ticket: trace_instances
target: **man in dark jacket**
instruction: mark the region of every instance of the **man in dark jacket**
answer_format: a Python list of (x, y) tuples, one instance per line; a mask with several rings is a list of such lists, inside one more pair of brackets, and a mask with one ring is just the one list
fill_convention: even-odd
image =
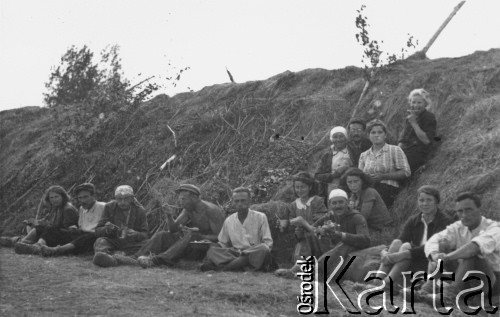
[(357, 118), (353, 118), (347, 125), (348, 136), (347, 147), (354, 167), (358, 167), (359, 159), (360, 155), (371, 147), (372, 145), (370, 141), (366, 136), (365, 129), (366, 131), (366, 126), (365, 122), (361, 119)]
[[(348, 205), (348, 197), (346, 192), (340, 189), (333, 189), (329, 195), (329, 206), (331, 211), (329, 219), (335, 222), (330, 224), (327, 223), (318, 229), (317, 233), (324, 237), (325, 236), (329, 237), (335, 246), (330, 250), (326, 252), (318, 259), (319, 269), (319, 274), (322, 275), (325, 271), (325, 264), (327, 274), (331, 273), (337, 265), (341, 256), (345, 259), (350, 252), (363, 249), (369, 247), (370, 243), (369, 233), (366, 219), (358, 212), (350, 209)], [(325, 262), (327, 256), (331, 257)]]
[(435, 234), (445, 229), (449, 224), (453, 223), (453, 219), (444, 212), (439, 209), (440, 198), (440, 194), (438, 189), (432, 186), (424, 185), (419, 188), (417, 192), (417, 204), (419, 209), (418, 213), (410, 217), (405, 223), (399, 237), (393, 241), (387, 250), (382, 251), (381, 256), (381, 264), (378, 271), (386, 273), (386, 277), (380, 274), (380, 277), (386, 280), (386, 286), (391, 282), (402, 285), (404, 282), (402, 272), (410, 271), (412, 272), (427, 271), (428, 265), (428, 260), (425, 255), (424, 251), (425, 243)]
[(129, 254), (136, 252), (143, 244), (142, 241), (148, 238), (148, 227), (147, 220), (144, 208), (136, 199), (132, 188), (127, 185), (121, 185), (115, 191), (115, 200), (106, 204), (102, 218), (95, 229), (95, 233), (98, 238), (94, 245), (95, 255), (93, 261), (94, 264), (103, 267), (116, 266), (120, 255), (111, 255), (115, 251), (122, 251)]

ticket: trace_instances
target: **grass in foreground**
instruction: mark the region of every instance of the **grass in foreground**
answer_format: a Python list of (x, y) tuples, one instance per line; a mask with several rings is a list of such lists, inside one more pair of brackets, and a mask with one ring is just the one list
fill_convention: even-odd
[[(296, 310), (300, 281), (277, 278), (269, 273), (251, 273), (201, 272), (194, 269), (189, 270), (163, 267), (148, 269), (137, 267), (98, 268), (91, 263), (91, 256), (48, 258), (15, 254), (12, 249), (0, 248), (0, 316), (7, 316), (299, 316)], [(440, 316), (431, 307), (424, 304), (415, 303), (416, 316)], [(333, 296), (329, 296), (329, 311), (331, 316), (348, 316), (334, 300)], [(350, 294), (356, 294), (355, 290), (348, 285), (345, 290)], [(403, 298), (396, 298), (395, 303), (401, 303)], [(382, 311), (381, 316), (394, 316)], [(455, 312), (452, 316), (462, 316)]]

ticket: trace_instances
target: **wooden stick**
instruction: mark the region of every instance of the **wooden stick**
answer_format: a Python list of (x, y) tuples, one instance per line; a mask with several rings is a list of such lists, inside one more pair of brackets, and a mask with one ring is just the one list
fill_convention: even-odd
[(463, 5), (465, 2), (465, 0), (459, 3), (454, 9), (448, 17), (439, 28), (433, 36), (429, 41), (422, 51), (423, 54), (425, 54), (443, 30), (454, 16)]
[(58, 168), (57, 166), (56, 168), (51, 171), (46, 177), (40, 179), (33, 185), (22, 195), (14, 202), (7, 207), (6, 212), (9, 212), (9, 210), (25, 197), (40, 184), (51, 176)]
[(367, 79), (365, 83), (364, 87), (356, 105), (355, 105), (351, 118), (355, 118), (359, 107), (363, 98), (367, 91), (370, 85), (370, 81), (374, 73), (373, 74), (373, 69), (372, 72), (370, 74), (370, 79)]
[(137, 87), (138, 86), (150, 80), (156, 76), (150, 76), (150, 77), (144, 80), (143, 80), (137, 84), (136, 84), (133, 86), (127, 89), (127, 92), (131, 91)]

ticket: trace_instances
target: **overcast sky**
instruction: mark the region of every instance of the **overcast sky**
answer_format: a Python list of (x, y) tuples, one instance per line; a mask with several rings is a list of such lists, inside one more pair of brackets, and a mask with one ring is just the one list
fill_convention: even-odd
[[(0, 110), (31, 105), (43, 105), (44, 83), (48, 80), (51, 68), (58, 65), (60, 58), (71, 45), (81, 46), (88, 45), (93, 52), (99, 53), (108, 45), (119, 45), (125, 75), (134, 83), (153, 75), (157, 76), (159, 83), (167, 86), (163, 92), (170, 95), (191, 89), (198, 90), (204, 87), (229, 81), (225, 69), (226, 65), (237, 82), (265, 79), (287, 70), (298, 71), (309, 68), (335, 69), (351, 65), (361, 66), (362, 48), (355, 40), (356, 29), (354, 21), (361, 4), (365, 4), (372, 38), (385, 41), (382, 48), (391, 53), (399, 51), (404, 45), (409, 33), (419, 40), (419, 50), (424, 46), (459, 1), (455, 0), (426, 0), (412, 1), (394, 0), (358, 1), (354, 0), (334, 1), (256, 0), (249, 1), (229, 0), (183, 0), (175, 1), (87, 0), (83, 1), (61, 0), (0, 0)], [(444, 31), (427, 54), (431, 58), (464, 56), (478, 50), (500, 48), (500, 0), (468, 0)], [(184, 67), (190, 67), (175, 88), (164, 80), (164, 76), (171, 76)]]

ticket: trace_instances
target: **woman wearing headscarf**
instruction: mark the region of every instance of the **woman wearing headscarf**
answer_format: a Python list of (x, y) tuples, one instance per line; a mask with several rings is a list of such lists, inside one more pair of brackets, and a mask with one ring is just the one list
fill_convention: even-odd
[(352, 166), (352, 161), (347, 146), (347, 132), (345, 128), (340, 126), (336, 126), (330, 131), (331, 149), (321, 157), (320, 162), (318, 163), (314, 177), (319, 183), (319, 195), (325, 198), (325, 202), (329, 192), (333, 189), (338, 188), (340, 178), (347, 169)]

